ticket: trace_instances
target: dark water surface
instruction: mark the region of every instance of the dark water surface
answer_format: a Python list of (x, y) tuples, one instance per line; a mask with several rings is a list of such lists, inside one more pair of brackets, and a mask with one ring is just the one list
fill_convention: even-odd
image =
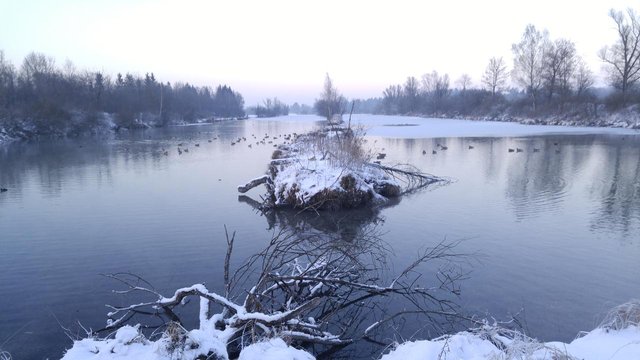
[[(264, 172), (273, 148), (271, 144), (256, 145), (252, 135), (301, 133), (315, 126), (314, 117), (293, 117), (283, 120), (252, 120), (134, 132), (110, 138), (93, 137), (0, 146), (0, 185), (10, 190), (0, 195), (0, 347), (19, 359), (59, 358), (70, 343), (58, 322), (69, 327), (77, 321), (96, 330), (105, 325), (106, 303), (117, 301), (109, 291), (118, 285), (99, 274), (127, 271), (141, 275), (166, 294), (193, 283), (206, 283), (211, 290), (220, 290), (225, 249), (224, 225), (237, 232), (234, 253), (234, 265), (263, 248), (272, 236), (268, 220), (238, 199), (236, 186)], [(580, 330), (591, 330), (608, 308), (640, 296), (640, 136), (632, 132), (522, 129), (511, 124), (496, 124), (491, 133), (458, 131), (461, 122), (453, 122), (450, 131), (438, 120), (411, 119), (422, 126), (384, 131), (386, 123), (407, 123), (409, 118), (358, 117), (371, 128), (368, 145), (387, 154), (386, 163), (410, 163), (430, 173), (455, 179), (451, 184), (405, 197), (398, 204), (381, 210), (383, 238), (393, 250), (393, 268), (398, 269), (415, 259), (416, 250), (445, 239), (463, 240), (459, 250), (481, 254), (466, 266), (472, 273), (461, 285), (460, 305), (469, 313), (501, 319), (521, 310), (528, 333), (543, 340), (571, 340)], [(189, 148), (189, 153), (177, 154), (178, 143)], [(438, 143), (449, 148), (432, 155)], [(523, 148), (523, 153), (508, 152), (508, 148)], [(248, 194), (258, 200), (262, 189)], [(241, 136), (249, 141), (230, 145)]]

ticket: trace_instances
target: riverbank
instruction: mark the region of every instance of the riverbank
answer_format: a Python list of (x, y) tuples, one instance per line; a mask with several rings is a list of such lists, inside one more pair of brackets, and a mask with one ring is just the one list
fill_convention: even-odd
[[(396, 360), (415, 359), (430, 360), (453, 359), (475, 359), (479, 360), (504, 359), (552, 360), (561, 359), (571, 360), (575, 359), (588, 360), (627, 360), (640, 358), (640, 326), (630, 326), (623, 329), (614, 330), (603, 328), (597, 328), (577, 338), (570, 343), (556, 342), (543, 343), (527, 337), (519, 333), (507, 332), (495, 327), (487, 327), (446, 336), (432, 340), (410, 341), (401, 344), (386, 355), (382, 356), (381, 360)], [(513, 336), (504, 336), (509, 333)]]
[[(580, 359), (585, 360), (620, 360), (640, 358), (640, 302), (634, 301), (615, 307), (607, 318), (607, 322), (587, 333), (578, 334), (577, 338), (569, 343), (557, 342), (539, 342), (518, 331), (506, 329), (496, 325), (488, 325), (431, 340), (408, 341), (397, 345), (386, 354), (382, 355), (381, 360), (394, 360), (415, 359), (430, 360), (453, 359), (474, 359), (479, 360), (525, 358), (532, 360)], [(91, 338), (75, 341), (71, 349), (66, 352), (62, 360), (98, 359), (105, 360), (145, 359), (150, 360), (193, 359), (205, 356), (221, 359), (230, 359), (222, 340), (226, 334), (211, 327), (200, 328), (183, 334), (185, 344), (189, 344), (188, 348), (178, 352), (172, 346), (174, 340), (166, 334), (156, 341), (150, 341), (141, 333), (138, 326), (126, 326), (121, 328), (109, 339), (99, 339)], [(272, 338), (254, 343), (241, 350), (238, 358), (246, 360), (307, 360), (316, 358), (304, 350), (295, 348), (286, 342), (288, 338), (286, 334), (276, 335)]]
[(0, 118), (0, 144), (16, 141), (26, 141), (51, 137), (55, 138), (74, 137), (85, 135), (106, 134), (123, 131), (157, 128), (174, 125), (194, 125), (211, 124), (223, 121), (240, 120), (245, 120), (249, 117), (221, 117), (207, 116), (194, 121), (186, 121), (177, 117), (163, 123), (157, 114), (145, 113), (140, 113), (136, 116), (126, 121), (121, 120), (117, 115), (103, 112), (97, 113), (73, 112), (69, 118), (62, 121), (52, 120), (50, 124), (46, 121), (30, 119), (12, 119)]
[[(104, 113), (91, 114), (78, 112), (73, 114), (70, 120), (63, 124), (49, 124), (31, 119), (15, 119), (9, 120), (0, 118), (0, 144), (15, 141), (36, 139), (40, 137), (67, 137), (87, 134), (108, 133), (123, 130), (143, 129), (168, 125), (182, 125), (215, 123), (220, 121), (248, 119), (246, 117), (240, 118), (206, 117), (192, 122), (188, 122), (181, 119), (173, 119), (165, 124), (161, 122), (158, 116), (150, 113), (141, 113), (124, 124), (114, 114)], [(506, 113), (490, 115), (431, 114), (411, 113), (397, 116), (423, 118), (464, 120), (480, 122), (495, 122), (516, 123), (526, 125), (561, 126), (581, 128), (614, 128), (640, 130), (640, 106), (635, 105), (616, 112), (608, 112), (604, 109), (600, 109), (601, 116), (595, 117), (585, 117), (579, 114), (554, 115), (539, 117), (514, 116)]]
[[(33, 140), (42, 137), (71, 137), (92, 134), (106, 133), (115, 131), (119, 128), (114, 114), (104, 113), (91, 113), (78, 111), (69, 113), (63, 118), (53, 118), (45, 120), (41, 119), (15, 117), (9, 118), (0, 118), (0, 143), (25, 140)], [(135, 120), (128, 126), (131, 128), (145, 128), (151, 126), (145, 122)]]
[(617, 111), (608, 111), (603, 108), (598, 109), (598, 116), (590, 115), (586, 116), (581, 112), (570, 112), (559, 115), (548, 115), (533, 117), (518, 115), (513, 115), (506, 112), (488, 115), (465, 115), (445, 113), (446, 114), (407, 114), (407, 116), (413, 116), (425, 118), (454, 119), (460, 120), (483, 121), (513, 122), (525, 125), (541, 125), (560, 126), (583, 127), (602, 127), (613, 128), (640, 129), (640, 105), (634, 105)]

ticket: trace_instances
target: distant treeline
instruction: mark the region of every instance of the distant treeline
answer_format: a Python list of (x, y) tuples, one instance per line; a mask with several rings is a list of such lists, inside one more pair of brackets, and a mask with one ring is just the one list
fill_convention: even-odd
[(272, 99), (268, 98), (263, 101), (263, 104), (256, 105), (255, 107), (251, 107), (246, 110), (251, 113), (255, 114), (258, 118), (272, 117), (288, 115), (289, 113), (289, 106), (285, 104), (276, 98)]
[(39, 53), (29, 53), (18, 68), (4, 58), (4, 54), (0, 49), (0, 129), (19, 127), (31, 134), (65, 134), (89, 131), (105, 121), (105, 114), (116, 127), (132, 128), (151, 124), (160, 126), (173, 122), (191, 122), (203, 118), (228, 118), (245, 116), (243, 97), (224, 84), (215, 88), (194, 86), (187, 83), (165, 83), (158, 81), (152, 72), (139, 76), (128, 73), (111, 76), (100, 71), (78, 71), (69, 60), (63, 67), (56, 66), (54, 59)]
[[(547, 30), (540, 31), (533, 25), (527, 26), (519, 42), (512, 44), (513, 64), (510, 70), (503, 58), (495, 57), (489, 59), (487, 66), (478, 83), (474, 86), (470, 75), (464, 74), (453, 82), (447, 74), (440, 74), (436, 71), (425, 74), (420, 78), (409, 76), (403, 84), (391, 85), (384, 90), (381, 98), (355, 100), (355, 112), (391, 114), (413, 114), (454, 117), (476, 117), (506, 119), (513, 117), (536, 119), (555, 118), (590, 122), (606, 113), (622, 111), (638, 112), (640, 104), (640, 18), (634, 10), (618, 11), (612, 9), (609, 13), (617, 32), (617, 40), (612, 44), (601, 49), (598, 54), (604, 65), (604, 74), (610, 88), (606, 90), (593, 88), (594, 82), (593, 73), (579, 55), (574, 42), (563, 38), (551, 39)], [(510, 78), (515, 87), (506, 87)]]

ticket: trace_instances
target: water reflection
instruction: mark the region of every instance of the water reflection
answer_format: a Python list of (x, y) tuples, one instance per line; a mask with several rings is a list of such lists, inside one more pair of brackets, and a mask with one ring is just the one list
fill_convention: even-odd
[(640, 220), (640, 147), (629, 147), (619, 144), (615, 147), (606, 149), (606, 159), (602, 164), (603, 174), (597, 174), (594, 178), (592, 194), (600, 200), (600, 206), (594, 210), (594, 217), (591, 222), (591, 229), (599, 231), (607, 231), (614, 228), (627, 234), (634, 231)]
[[(511, 202), (515, 216), (519, 221), (546, 213), (558, 213), (567, 194), (566, 190), (567, 182), (564, 178), (562, 156), (558, 156), (559, 146), (553, 143), (557, 143), (557, 139), (529, 139), (517, 142), (517, 148), (527, 149), (521, 153), (509, 153), (505, 147), (497, 150), (507, 154), (502, 156), (507, 163), (507, 172), (506, 195)], [(533, 149), (545, 149), (534, 153)]]
[[(250, 205), (258, 215), (265, 218), (269, 230), (278, 229), (291, 229), (303, 234), (319, 233), (337, 240), (352, 242), (357, 238), (363, 236), (371, 226), (376, 227), (384, 223), (384, 217), (380, 214), (383, 207), (369, 207), (340, 211), (324, 211), (318, 212), (276, 208), (263, 210), (261, 203), (245, 195), (240, 195), (237, 201)], [(401, 201), (398, 197), (384, 204), (384, 208), (395, 206)]]
[(575, 136), (552, 135), (540, 137), (512, 138), (449, 138), (415, 139), (375, 139), (369, 142), (380, 148), (387, 147), (389, 163), (414, 163), (424, 171), (463, 180), (461, 184), (470, 193), (489, 186), (496, 189), (501, 189), (516, 220), (521, 221), (550, 214), (561, 215), (574, 206), (592, 208), (592, 231), (607, 229), (628, 233), (639, 224), (640, 212), (639, 189), (640, 136), (586, 135)]

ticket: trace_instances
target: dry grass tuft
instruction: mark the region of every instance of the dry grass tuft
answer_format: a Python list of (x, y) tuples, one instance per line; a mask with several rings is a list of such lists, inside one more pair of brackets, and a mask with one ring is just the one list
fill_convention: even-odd
[(640, 299), (635, 299), (618, 306), (609, 311), (599, 326), (601, 328), (616, 330), (621, 330), (631, 326), (640, 326)]

